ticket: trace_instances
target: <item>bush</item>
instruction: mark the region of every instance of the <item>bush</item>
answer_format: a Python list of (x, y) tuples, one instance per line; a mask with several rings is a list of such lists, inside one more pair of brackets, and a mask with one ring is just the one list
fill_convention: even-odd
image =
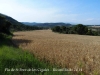
[(10, 29), (11, 23), (5, 19), (5, 17), (0, 16), (0, 33), (12, 34), (10, 33)]
[(52, 28), (52, 31), (57, 32), (61, 32), (61, 30), (60, 26), (56, 26)]
[(75, 31), (71, 30), (69, 30), (68, 34), (75, 34)]
[(87, 31), (89, 32), (86, 33), (86, 35), (93, 35), (93, 33), (91, 29)]
[(99, 35), (97, 31), (93, 31), (93, 35), (95, 36)]
[(54, 32), (57, 32), (67, 34), (74, 34), (87, 35), (92, 35), (96, 36), (99, 35), (97, 31), (93, 31), (90, 29), (88, 29), (88, 27), (81, 24), (79, 24), (77, 25), (72, 27), (60, 26), (56, 26), (52, 28), (53, 33)]
[(85, 26), (81, 24), (79, 24), (74, 27), (73, 28), (74, 31), (78, 34), (82, 35), (87, 33), (88, 32), (88, 28)]

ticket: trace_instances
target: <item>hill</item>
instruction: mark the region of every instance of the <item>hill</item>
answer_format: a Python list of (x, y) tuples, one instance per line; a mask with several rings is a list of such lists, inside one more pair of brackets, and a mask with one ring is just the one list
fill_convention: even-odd
[(20, 22), (26, 25), (36, 25), (40, 23), (32, 22)]
[(14, 25), (25, 25), (21, 23), (11, 17), (0, 13), (0, 16), (4, 16), (6, 19), (7, 20), (13, 24)]
[(19, 22), (11, 17), (0, 13), (0, 16), (2, 16), (13, 25), (10, 26), (10, 30), (13, 31), (22, 31), (25, 30), (23, 31), (31, 30), (35, 30), (44, 29), (42, 27), (32, 26), (26, 25), (22, 23)]
[[(58, 23), (36, 23), (36, 22), (31, 22), (31, 23), (30, 22), (19, 22), (13, 18), (9, 16), (0, 13), (0, 16), (2, 16), (6, 18), (6, 20), (7, 20), (12, 23), (12, 26), (11, 27), (13, 30), (27, 30), (27, 28), (29, 29), (32, 29), (32, 27), (33, 27), (34, 30), (34, 27), (33, 26), (35, 26), (35, 27), (44, 27), (44, 28), (50, 28), (55, 26), (71, 26), (72, 24), (69, 23), (62, 23), (62, 22), (58, 22)], [(29, 26), (32, 26), (32, 27)], [(41, 29), (41, 28), (38, 28)], [(26, 28), (26, 27), (28, 27)]]
[(33, 26), (44, 27), (48, 27), (61, 26), (71, 26), (73, 24), (68, 23), (64, 23), (60, 22), (56, 23), (42, 23), (30, 22), (32, 23), (28, 22), (20, 22), (26, 25)]

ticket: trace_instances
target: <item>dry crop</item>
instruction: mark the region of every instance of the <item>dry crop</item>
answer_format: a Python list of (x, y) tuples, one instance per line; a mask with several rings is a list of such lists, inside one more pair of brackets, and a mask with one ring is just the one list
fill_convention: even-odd
[(63, 34), (55, 33), (50, 30), (37, 30), (35, 31), (18, 32), (15, 32), (14, 34), (15, 36), (13, 37), (13, 41), (16, 45), (25, 50), (29, 50), (30, 52), (35, 53), (33, 54), (39, 58), (41, 59), (39, 60), (45, 59), (47, 62), (52, 63), (56, 65), (58, 65), (62, 67), (73, 68), (71, 69), (78, 68), (82, 68), (83, 71), (88, 75), (100, 75), (100, 36), (91, 36), (81, 35), (67, 34)]

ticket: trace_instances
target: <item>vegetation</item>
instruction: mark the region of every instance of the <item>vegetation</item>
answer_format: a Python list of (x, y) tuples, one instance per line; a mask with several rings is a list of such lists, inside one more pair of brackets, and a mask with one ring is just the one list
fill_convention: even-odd
[(12, 18), (2, 14), (0, 14), (0, 32), (4, 32), (5, 33), (10, 34), (10, 30), (11, 32), (16, 31), (22, 31), (35, 30), (46, 29), (44, 27), (40, 27), (34, 26), (25, 25), (17, 21)]
[(0, 16), (0, 33), (2, 33), (11, 34), (9, 28), (10, 30), (11, 23), (8, 21), (2, 16)]
[[(96, 75), (99, 75), (100, 71), (99, 69), (100, 63), (99, 64), (100, 60), (100, 44), (99, 40), (100, 42), (100, 37), (96, 36), (77, 35), (67, 34), (61, 34), (55, 33), (50, 30), (35, 30), (37, 31), (20, 32), (16, 32), (13, 34), (18, 36), (14, 36), (13, 39), (14, 43), (18, 46), (24, 50), (26, 49), (28, 50), (41, 60), (44, 60), (49, 63), (57, 65), (63, 68), (73, 68), (71, 69), (78, 68), (82, 68), (83, 72), (87, 73), (82, 75), (95, 75), (93, 74), (94, 72), (99, 73)], [(25, 41), (27, 40), (30, 40), (30, 42)], [(78, 75), (77, 73), (76, 75)]]
[[(57, 72), (59, 71), (54, 72), (53, 69), (54, 67), (47, 63), (42, 62), (44, 61), (39, 61), (35, 56), (27, 51), (23, 51), (22, 49), (17, 48), (14, 46), (13, 45), (11, 41), (11, 36), (9, 36), (5, 34), (0, 34), (0, 74), (3, 75), (71, 75), (71, 73), (69, 72), (59, 72), (61, 71)], [(30, 71), (33, 69), (37, 69), (40, 71)], [(25, 70), (26, 68), (26, 72)], [(47, 68), (47, 72), (46, 70)], [(49, 72), (48, 70), (49, 68)]]
[[(97, 35), (99, 34), (95, 31), (93, 31), (85, 26), (81, 24), (77, 25), (73, 27), (59, 26), (52, 28), (52, 31), (61, 33), (65, 33), (61, 35), (54, 33), (52, 33), (51, 30), (44, 30), (23, 32), (15, 32), (14, 35), (13, 39), (12, 36), (10, 32), (10, 29), (18, 31), (34, 29), (30, 26), (27, 26), (23, 27), (23, 25), (18, 25), (18, 26), (13, 24), (11, 25), (11, 23), (3, 17), (1, 15), (0, 20), (0, 74), (3, 75), (99, 75), (100, 73), (99, 68), (100, 64), (99, 61), (100, 63), (99, 57), (100, 59), (100, 46), (99, 42), (100, 38), (96, 36), (82, 36), (85, 35)], [(53, 68), (57, 68), (59, 69), (64, 68), (68, 70), (71, 69), (74, 71), (58, 71), (54, 72), (53, 69)], [(77, 35), (64, 35), (67, 34), (81, 34), (81, 36)], [(33, 69), (37, 70), (39, 71), (30, 71)], [(12, 37), (12, 42), (11, 40)], [(11, 28), (9, 27), (11, 26)], [(7, 35), (8, 34), (10, 35)], [(23, 49), (20, 49), (21, 48)], [(26, 51), (23, 51), (24, 50)], [(29, 51), (31, 52), (28, 52)], [(44, 70), (46, 71), (43, 71)]]
[(71, 75), (71, 73), (69, 72), (62, 72), (58, 71), (54, 72), (53, 71), (54, 66), (51, 65), (47, 63), (42, 62), (44, 61), (39, 61), (35, 56), (27, 51), (23, 51), (22, 49), (16, 48), (18, 47), (14, 45), (11, 40), (12, 39), (12, 35), (10, 33), (10, 28), (9, 30), (11, 23), (5, 19), (5, 17), (0, 16), (0, 74), (3, 75)]
[(93, 31), (86, 26), (82, 25), (83, 24), (79, 24), (77, 25), (72, 27), (60, 26), (56, 26), (52, 28), (51, 28), (53, 32), (57, 32), (67, 34), (74, 34), (87, 35), (95, 35), (95, 36), (99, 35), (97, 31)]
[[(73, 69), (78, 68), (78, 69), (82, 68), (82, 71), (86, 74), (78, 74), (81, 75), (94, 75), (94, 72), (97, 75), (99, 75), (100, 73), (100, 62), (99, 64), (100, 60), (100, 37), (96, 36), (77, 35), (73, 35), (63, 34), (54, 33), (50, 30), (35, 30), (37, 31), (20, 32), (15, 32), (14, 35), (17, 35), (13, 37), (13, 42), (18, 46), (24, 50), (27, 50), (31, 52), (32, 53), (41, 60), (43, 60), (47, 62), (47, 63), (51, 63), (52, 64), (57, 65), (63, 68), (69, 68), (67, 69), (71, 68)], [(31, 40), (29, 42), (25, 41), (27, 40)], [(77, 73), (76, 75), (78, 75)]]
[(45, 28), (41, 27), (34, 26), (22, 25), (12, 25), (10, 28), (11, 31), (23, 31), (36, 30), (41, 30)]

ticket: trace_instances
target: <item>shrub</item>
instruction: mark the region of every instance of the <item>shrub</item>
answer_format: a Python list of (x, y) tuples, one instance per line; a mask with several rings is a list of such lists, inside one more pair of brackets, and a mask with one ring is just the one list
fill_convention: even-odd
[(86, 33), (86, 35), (93, 35), (93, 33), (91, 29), (87, 31), (89, 32)]
[(92, 35), (96, 36), (100, 34), (99, 33), (98, 31), (93, 31), (90, 29), (88, 29), (88, 27), (81, 24), (79, 24), (77, 25), (72, 27), (60, 26), (56, 26), (52, 28), (52, 31), (66, 34), (74, 34), (87, 35)]
[(54, 26), (56, 27), (52, 28), (52, 31), (57, 32), (61, 32), (61, 30), (60, 26)]
[(79, 24), (75, 26), (74, 25), (73, 29), (76, 33), (82, 35), (87, 33), (88, 32), (88, 28), (85, 26), (81, 24)]
[(0, 33), (2, 33), (11, 34), (9, 28), (10, 30), (10, 27), (11, 23), (5, 19), (5, 17), (0, 16)]

